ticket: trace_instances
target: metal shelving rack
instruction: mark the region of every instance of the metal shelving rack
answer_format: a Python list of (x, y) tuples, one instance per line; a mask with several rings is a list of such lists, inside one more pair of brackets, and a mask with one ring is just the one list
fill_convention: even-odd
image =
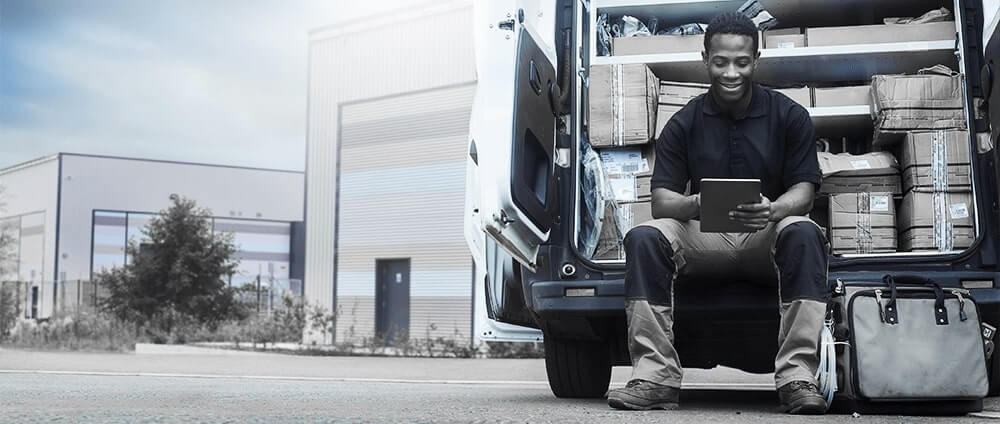
[[(761, 50), (761, 61), (756, 76), (757, 80), (768, 85), (813, 84), (829, 84), (841, 81), (866, 81), (876, 74), (909, 73), (938, 64), (946, 64), (959, 71), (961, 66), (956, 55), (956, 40), (939, 40), (872, 44), (858, 44)], [(595, 0), (590, 6), (597, 11), (590, 14), (589, 60), (592, 65), (646, 63), (661, 80), (693, 82), (708, 82), (700, 52), (619, 56), (596, 56), (596, 16), (607, 12), (610, 17), (629, 15), (645, 18), (656, 16), (663, 27), (692, 22), (705, 22), (720, 12), (736, 10), (745, 0)], [(875, 24), (889, 16), (905, 16), (939, 7), (942, 2), (929, 0), (883, 0), (876, 2), (869, 0), (761, 0), (766, 9), (778, 18), (780, 27), (813, 27)], [(856, 129), (855, 133), (871, 132), (872, 126), (868, 104), (855, 106), (809, 108), (818, 135), (840, 128)]]

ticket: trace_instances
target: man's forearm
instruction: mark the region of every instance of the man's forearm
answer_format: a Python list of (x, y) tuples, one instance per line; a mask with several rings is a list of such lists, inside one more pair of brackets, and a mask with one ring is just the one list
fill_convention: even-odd
[(771, 203), (771, 215), (770, 220), (776, 222), (789, 216), (803, 216), (807, 214), (811, 211), (815, 194), (815, 190), (812, 183), (805, 182), (796, 184), (791, 187), (781, 196)]
[(679, 220), (689, 220), (698, 216), (700, 211), (698, 195), (687, 196), (664, 188), (657, 188), (653, 190), (652, 197), (651, 210), (653, 218), (671, 218)]

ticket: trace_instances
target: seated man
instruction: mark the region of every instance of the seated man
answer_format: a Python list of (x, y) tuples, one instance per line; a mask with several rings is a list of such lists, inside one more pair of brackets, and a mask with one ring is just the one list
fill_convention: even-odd
[[(736, 13), (719, 15), (707, 27), (703, 60), (712, 84), (709, 93), (694, 98), (668, 121), (657, 142), (652, 195), (652, 220), (630, 230), (624, 240), (627, 261), (625, 278), (629, 349), (633, 367), (631, 379), (626, 387), (609, 391), (608, 404), (619, 409), (676, 409), (683, 371), (673, 344), (673, 282), (678, 273), (691, 276), (691, 285), (708, 276), (743, 280), (757, 278), (778, 280), (781, 318), (774, 378), (783, 410), (795, 414), (818, 414), (826, 412), (825, 399), (819, 394), (814, 375), (818, 365), (818, 348), (829, 292), (827, 281), (827, 245), (822, 229), (803, 215), (809, 212), (821, 177), (815, 150), (813, 127), (807, 110), (783, 95), (755, 84), (752, 79), (760, 57), (757, 27), (747, 18)], [(729, 216), (756, 231), (745, 233), (701, 233), (698, 219), (700, 212), (699, 182), (703, 178), (760, 178), (762, 190), (760, 203), (739, 205)], [(682, 195), (688, 182), (691, 195)]]

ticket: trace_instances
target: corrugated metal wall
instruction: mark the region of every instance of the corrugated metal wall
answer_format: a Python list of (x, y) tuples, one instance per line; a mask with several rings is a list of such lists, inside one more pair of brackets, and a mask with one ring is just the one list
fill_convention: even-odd
[[(337, 201), (336, 167), (338, 162), (338, 106), (343, 103), (475, 81), (475, 69), (472, 41), (472, 7), (469, 1), (436, 2), (426, 8), (401, 12), (398, 17), (382, 19), (379, 26), (366, 30), (321, 30), (311, 34), (307, 147), (306, 218), (307, 224), (305, 294), (310, 301), (332, 309)], [(412, 152), (390, 166), (402, 168), (428, 163), (430, 159), (419, 152)], [(357, 146), (355, 156), (373, 158), (380, 147), (374, 146)], [(369, 160), (366, 164), (347, 164), (359, 171), (366, 166), (374, 170), (388, 165)], [(344, 134), (352, 138), (352, 132), (382, 131), (382, 125), (374, 124), (368, 128), (357, 127)], [(388, 109), (381, 112), (387, 125), (403, 110)], [(373, 305), (358, 301), (357, 310), (365, 308), (373, 312), (358, 315), (374, 316)], [(415, 259), (411, 276), (413, 287), (417, 285), (416, 272), (421, 263)], [(463, 115), (447, 113), (448, 118), (467, 120), (468, 112)], [(462, 248), (461, 259), (464, 263), (469, 253)], [(357, 112), (363, 114), (364, 104), (356, 104)], [(412, 131), (434, 132), (434, 128), (425, 128)], [(341, 298), (340, 306), (354, 304)], [(446, 184), (461, 185), (463, 173), (456, 182)], [(341, 242), (346, 227), (341, 221)], [(418, 257), (419, 252), (398, 257)], [(460, 231), (454, 242), (462, 242)], [(348, 326), (350, 319), (340, 319)], [(418, 306), (415, 302), (411, 307), (414, 312)], [(414, 316), (410, 324), (418, 325)], [(460, 146), (464, 151), (464, 135)], [(457, 212), (463, 207), (459, 201)], [(345, 258), (341, 256), (341, 268)]]
[(341, 173), (337, 284), (337, 305), (341, 315), (337, 330), (337, 341), (352, 341), (374, 335), (375, 259), (410, 258), (410, 336), (415, 337), (442, 337), (469, 340), (471, 328), (471, 260), (463, 236), (463, 214), (466, 141), (474, 84), (467, 84), (345, 105), (341, 111)]

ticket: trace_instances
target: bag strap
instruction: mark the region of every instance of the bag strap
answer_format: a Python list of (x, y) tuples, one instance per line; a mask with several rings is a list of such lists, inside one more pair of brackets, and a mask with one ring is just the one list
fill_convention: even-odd
[(892, 275), (888, 274), (883, 277), (883, 282), (890, 288), (890, 299), (887, 303), (885, 308), (886, 320), (892, 323), (899, 323), (897, 303), (897, 285), (924, 286), (933, 289), (935, 294), (935, 304), (934, 308), (935, 322), (938, 325), (948, 325), (948, 315), (944, 300), (944, 292), (940, 285), (936, 282), (923, 276), (913, 275)]

